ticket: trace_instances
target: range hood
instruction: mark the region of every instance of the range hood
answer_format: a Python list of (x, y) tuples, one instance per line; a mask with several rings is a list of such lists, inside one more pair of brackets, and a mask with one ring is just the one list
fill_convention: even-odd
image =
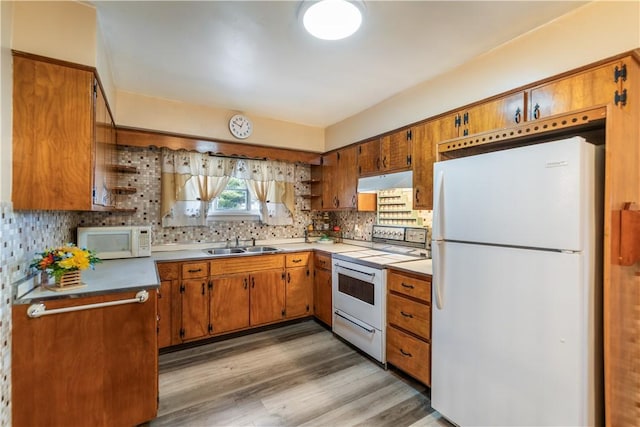
[(413, 182), (413, 175), (412, 171), (403, 171), (405, 172), (400, 172), (382, 175), (360, 178), (358, 179), (357, 190), (358, 193), (370, 193), (382, 190), (393, 189), (412, 188)]

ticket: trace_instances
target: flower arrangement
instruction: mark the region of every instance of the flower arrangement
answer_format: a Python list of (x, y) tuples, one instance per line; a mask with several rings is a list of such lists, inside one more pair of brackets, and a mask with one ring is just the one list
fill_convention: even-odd
[(94, 252), (85, 248), (77, 248), (72, 242), (60, 247), (48, 249), (41, 253), (37, 254), (30, 265), (30, 267), (52, 274), (58, 283), (63, 275), (68, 272), (87, 269), (88, 268), (94, 268), (94, 265), (101, 262)]

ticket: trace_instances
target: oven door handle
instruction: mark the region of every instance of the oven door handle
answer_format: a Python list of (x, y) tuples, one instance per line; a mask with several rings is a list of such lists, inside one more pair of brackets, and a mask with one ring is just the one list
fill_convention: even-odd
[(370, 329), (364, 326), (345, 316), (340, 313), (339, 310), (335, 310), (334, 314), (344, 319), (361, 328), (371, 334), (375, 334), (375, 329)]
[(375, 277), (375, 272), (373, 273), (364, 272), (359, 270), (347, 267), (341, 265), (336, 263), (335, 266), (336, 267), (348, 270), (353, 271), (360, 274), (371, 276), (372, 278)]

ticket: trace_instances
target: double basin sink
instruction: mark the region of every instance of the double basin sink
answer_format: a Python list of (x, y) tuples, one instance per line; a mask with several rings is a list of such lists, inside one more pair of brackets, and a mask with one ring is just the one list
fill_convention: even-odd
[(268, 246), (249, 246), (247, 247), (221, 248), (216, 248), (206, 249), (205, 252), (206, 253), (213, 256), (236, 255), (245, 254), (251, 254), (274, 253), (279, 252), (282, 250), (277, 248)]

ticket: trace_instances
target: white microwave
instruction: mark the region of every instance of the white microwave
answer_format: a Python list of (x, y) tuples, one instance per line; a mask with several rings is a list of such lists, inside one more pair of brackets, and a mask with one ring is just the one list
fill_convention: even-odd
[(125, 258), (146, 257), (151, 256), (151, 227), (147, 226), (115, 226), (111, 227), (78, 227), (77, 232), (77, 246), (91, 250), (96, 252), (96, 256), (102, 259), (114, 259)]

